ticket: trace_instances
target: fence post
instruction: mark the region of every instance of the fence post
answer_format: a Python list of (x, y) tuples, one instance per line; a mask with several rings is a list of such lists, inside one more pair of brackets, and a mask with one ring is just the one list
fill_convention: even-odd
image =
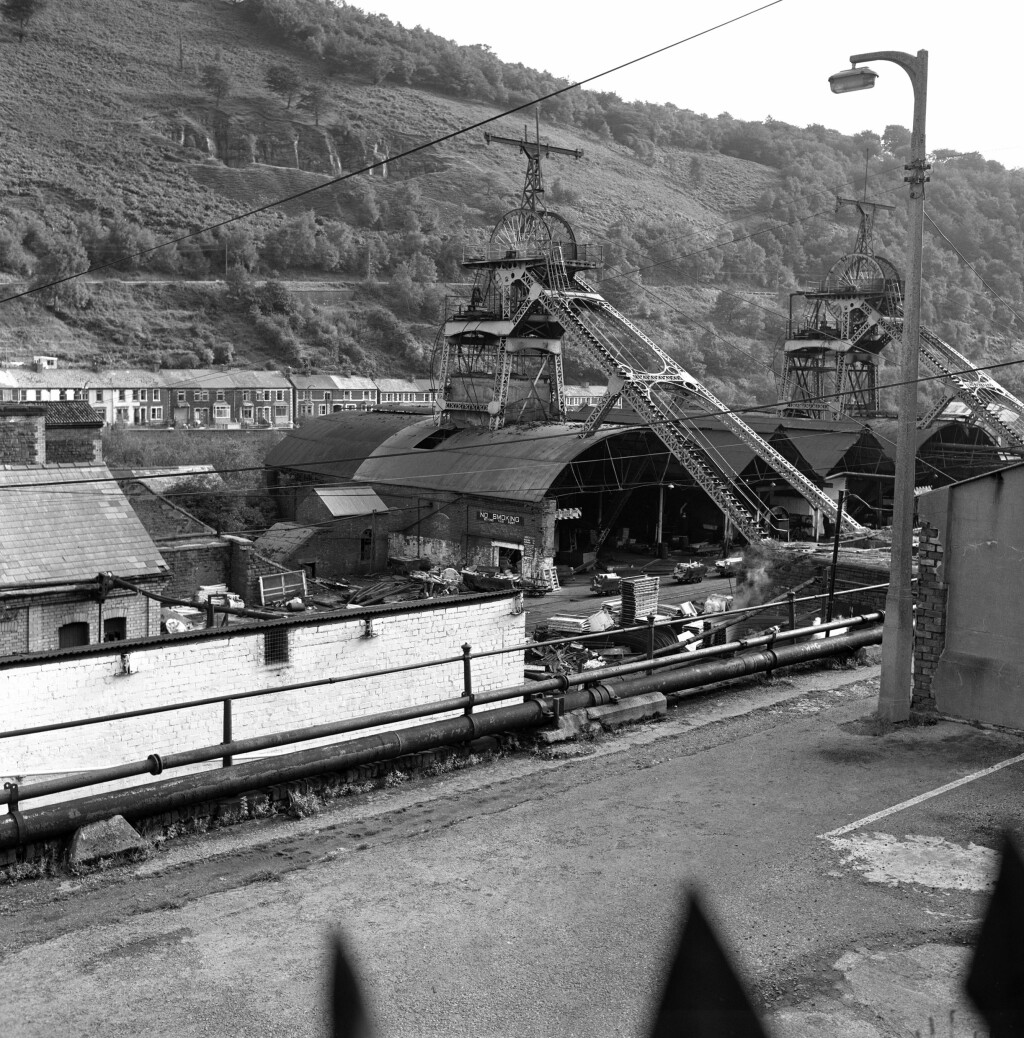
[[(223, 743), (227, 745), (232, 742), (232, 699), (224, 699), (223, 704)], [(222, 766), (226, 768), (232, 766), (233, 760), (232, 755), (225, 755), (222, 762)]]
[(464, 696), (468, 698), (468, 702), (465, 708), (464, 712), (466, 716), (472, 715), (474, 702), (473, 697), (471, 663), (470, 653), (471, 651), (471, 645), (467, 643), (462, 644), (463, 662)]
[(837, 510), (829, 587), (826, 610), (826, 623), (831, 622), (833, 615), (833, 608), (837, 565), (844, 505), (845, 492), (840, 490), (838, 496)]
[[(647, 615), (648, 635), (648, 641), (647, 656), (648, 660), (653, 660), (655, 656), (655, 616), (653, 613)], [(646, 674), (652, 674), (654, 670), (647, 670)]]
[(796, 595), (794, 591), (788, 591), (787, 598), (789, 622), (789, 630), (795, 630), (797, 626), (796, 613)]

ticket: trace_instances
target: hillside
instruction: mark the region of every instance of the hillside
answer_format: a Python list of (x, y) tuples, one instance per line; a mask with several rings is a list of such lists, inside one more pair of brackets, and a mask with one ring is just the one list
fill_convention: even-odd
[[(481, 128), (359, 177), (323, 186), (351, 171), (485, 119), (561, 84), (544, 74), (499, 62), (483, 48), (467, 48), (320, 0), (51, 2), (19, 44), (11, 26), (0, 25), (6, 76), (0, 78), (7, 176), (0, 184), (0, 280), (10, 291), (96, 266), (89, 277), (0, 306), (0, 360), (44, 351), (78, 363), (181, 365), (236, 362), (383, 374), (420, 374), (429, 364), (445, 295), (464, 278), (459, 263), (466, 238), (482, 240), (504, 212), (518, 204), (526, 161), (511, 148), (485, 142)], [(902, 266), (904, 129), (845, 137), (824, 128), (742, 122), (659, 106), (625, 104), (613, 94), (574, 91), (544, 104), (542, 135), (559, 146), (584, 149), (584, 159), (552, 158), (544, 164), (548, 203), (572, 223), (580, 240), (606, 243), (605, 293), (728, 400), (772, 399), (772, 359), (791, 291), (805, 278), (821, 276), (854, 241), (849, 217), (833, 215), (834, 193), (859, 194), (867, 150), (871, 196), (899, 207), (877, 227), (878, 248)], [(945, 240), (933, 236), (926, 246), (926, 323), (977, 360), (1003, 360), (1014, 346), (1011, 310), (1024, 298), (1024, 177), (978, 157), (939, 153), (929, 190), (933, 216), (1003, 302), (972, 279)], [(492, 133), (519, 138), (533, 114), (523, 112), (488, 125)], [(314, 297), (287, 288), (300, 280), (329, 280), (337, 289)], [(307, 190), (302, 197), (231, 224), (230, 218)], [(216, 230), (159, 249), (159, 243), (220, 223)], [(283, 68), (292, 88), (276, 89)], [(1003, 381), (1021, 385), (1013, 368)]]

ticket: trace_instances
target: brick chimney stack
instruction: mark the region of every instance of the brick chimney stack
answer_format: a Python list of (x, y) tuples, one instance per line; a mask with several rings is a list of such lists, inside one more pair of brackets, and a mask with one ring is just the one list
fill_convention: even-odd
[(0, 407), (0, 465), (43, 465), (46, 460), (45, 406), (28, 404), (2, 403)]

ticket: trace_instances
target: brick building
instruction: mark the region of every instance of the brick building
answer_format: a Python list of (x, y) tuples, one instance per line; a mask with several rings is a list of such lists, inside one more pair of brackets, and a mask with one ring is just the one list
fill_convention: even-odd
[(48, 454), (48, 405), (2, 404), (0, 410), (0, 656), (151, 635), (159, 632), (159, 606), (140, 594), (103, 585), (98, 575), (109, 573), (158, 592), (165, 585), (166, 564), (105, 466), (94, 463), (96, 418), (55, 407), (55, 430), (70, 434), (53, 444), (54, 454), (87, 460), (87, 464), (41, 464)]
[(197, 428), (290, 428), (293, 423), (293, 389), (288, 379), (279, 372), (226, 369), (208, 369), (185, 372), (175, 372), (167, 378), (168, 395), (170, 399), (174, 424)]

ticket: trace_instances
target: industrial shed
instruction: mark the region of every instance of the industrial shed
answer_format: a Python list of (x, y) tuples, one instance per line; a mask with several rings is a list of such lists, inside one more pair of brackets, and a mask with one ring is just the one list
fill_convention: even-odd
[[(324, 486), (369, 486), (381, 504), (333, 516), (335, 548), (318, 556), (317, 573), (381, 570), (390, 558), (423, 558), (444, 565), (519, 566), (528, 574), (554, 562), (576, 567), (591, 561), (599, 549), (623, 545), (722, 543), (730, 534), (722, 513), (655, 434), (627, 410), (608, 417), (593, 436), (582, 438), (580, 423), (511, 425), (498, 429), (441, 427), (415, 414), (342, 412), (309, 422), (280, 442), (268, 455), (268, 480), (281, 501), (283, 518), (321, 530), (316, 541), (323, 549), (333, 522), (321, 499)], [(844, 489), (855, 517), (877, 527), (889, 522), (893, 468), (884, 430), (877, 434), (865, 423), (783, 417), (767, 413), (744, 416), (751, 426), (781, 454), (834, 499)], [(750, 493), (772, 508), (792, 537), (813, 538), (827, 531), (806, 500), (713, 416), (694, 414), (689, 425), (710, 455)], [(958, 429), (943, 436), (968, 443), (971, 433)]]

